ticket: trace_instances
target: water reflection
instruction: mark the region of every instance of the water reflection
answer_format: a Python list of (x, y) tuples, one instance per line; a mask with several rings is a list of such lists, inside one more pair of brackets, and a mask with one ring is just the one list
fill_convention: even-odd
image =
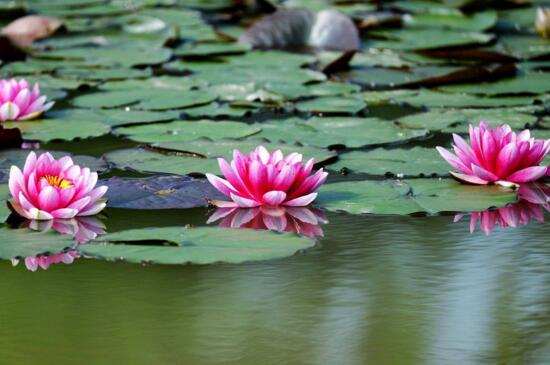
[[(550, 212), (550, 187), (543, 184), (530, 184), (521, 186), (518, 190), (518, 202), (502, 208), (471, 213), (470, 222), (470, 232), (473, 233), (479, 221), (479, 227), (487, 235), (491, 234), (497, 224), (502, 228), (515, 228), (521, 225), (526, 225), (533, 221), (544, 222), (544, 210)], [(454, 223), (459, 222), (465, 215), (459, 214), (455, 216)]]
[(218, 208), (210, 217), (207, 222), (209, 224), (221, 220), (218, 226), (228, 228), (245, 228), (265, 230), (271, 230), (281, 232), (292, 232), (315, 239), (317, 237), (323, 237), (324, 235), (321, 225), (328, 223), (326, 216), (321, 210), (315, 208), (297, 207), (259, 207), (257, 208)]
[[(53, 230), (61, 234), (73, 236), (79, 244), (84, 244), (106, 233), (106, 227), (102, 221), (96, 217), (76, 217), (72, 219), (57, 219), (46, 221), (26, 220), (19, 226), (22, 228), (29, 228), (33, 230), (43, 232)], [(27, 269), (34, 272), (39, 268), (46, 270), (53, 264), (60, 264), (58, 263), (70, 264), (80, 257), (75, 249), (69, 251), (45, 256), (27, 257), (23, 260)], [(13, 266), (17, 266), (21, 260), (13, 259), (12, 262)]]

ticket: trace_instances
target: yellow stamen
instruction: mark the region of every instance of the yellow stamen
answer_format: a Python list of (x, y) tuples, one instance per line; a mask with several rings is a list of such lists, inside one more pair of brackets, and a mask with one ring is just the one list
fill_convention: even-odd
[(58, 176), (46, 175), (43, 178), (52, 186), (59, 187), (60, 189), (64, 189), (68, 188), (73, 187), (73, 184), (69, 181)]

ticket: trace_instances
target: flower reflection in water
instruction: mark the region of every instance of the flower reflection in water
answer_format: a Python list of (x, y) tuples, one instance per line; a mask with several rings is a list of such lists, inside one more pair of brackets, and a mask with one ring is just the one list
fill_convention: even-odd
[[(515, 228), (521, 225), (527, 225), (533, 220), (544, 222), (544, 210), (550, 212), (550, 187), (542, 184), (521, 185), (518, 191), (518, 202), (502, 208), (471, 213), (470, 224), (470, 232), (473, 233), (479, 219), (479, 227), (487, 235), (491, 234), (497, 224), (502, 228), (506, 228), (510, 227)], [(455, 223), (461, 220), (465, 214), (457, 214), (454, 220)]]
[(218, 208), (207, 221), (208, 224), (221, 220), (218, 226), (228, 228), (246, 228), (262, 230), (271, 230), (281, 232), (293, 232), (314, 239), (324, 235), (321, 225), (329, 222), (321, 210), (313, 208), (297, 207), (258, 207), (256, 208)]
[[(72, 219), (57, 219), (46, 221), (28, 220), (24, 221), (21, 227), (29, 228), (33, 230), (42, 232), (52, 230), (64, 235), (69, 235), (74, 237), (78, 244), (84, 244), (94, 239), (98, 236), (106, 233), (106, 228), (103, 222), (96, 217), (76, 217)], [(60, 263), (71, 264), (74, 260), (80, 258), (76, 250), (69, 250), (71, 251), (46, 256), (26, 257), (24, 260), (27, 270), (36, 271), (39, 267), (45, 270), (51, 265)], [(15, 259), (11, 261), (14, 266), (19, 265), (19, 260)]]

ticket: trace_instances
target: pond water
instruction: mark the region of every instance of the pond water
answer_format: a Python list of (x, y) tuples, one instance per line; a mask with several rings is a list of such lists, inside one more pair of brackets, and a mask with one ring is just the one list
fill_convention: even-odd
[[(493, 127), (507, 122), (516, 133), (528, 127), (538, 139), (550, 138), (550, 41), (536, 34), (550, 31), (550, 11), (544, 32), (535, 28), (536, 7), (549, 1), (389, 1), (385, 2), (312, 0), (264, 1), (199, 0), (18, 0), (0, 3), (0, 26), (28, 13), (59, 17), (67, 30), (34, 42), (25, 59), (0, 36), (0, 78), (23, 78), (40, 83), (43, 92), (57, 104), (36, 120), (0, 124), (0, 290), (3, 294), (0, 315), (0, 364), (106, 364), (335, 365), (548, 365), (550, 361), (550, 226), (550, 187), (544, 183), (523, 185), (517, 190), (493, 186), (464, 186), (449, 178), (449, 165), (436, 153), (435, 146), (451, 147), (454, 132), (468, 138), (468, 124), (484, 120)], [(233, 148), (247, 152), (259, 145), (316, 158), (316, 166), (330, 173), (314, 205), (304, 208), (217, 209), (206, 202), (219, 197), (203, 177), (205, 173), (220, 174), (215, 157), (231, 158)], [(23, 221), (7, 209), (9, 166), (22, 166), (29, 149), (71, 154), (77, 162), (99, 171), (100, 184), (109, 184), (108, 207), (96, 217), (54, 222)], [(360, 31), (356, 39), (333, 37), (331, 47), (354, 43), (361, 49), (353, 56), (311, 48), (325, 42), (312, 36), (316, 30), (349, 26)], [(276, 14), (237, 42), (246, 27), (278, 8), (299, 6), (310, 10)], [(330, 6), (349, 16), (325, 17), (316, 12)], [(256, 50), (264, 42), (282, 42), (283, 50)]]
[[(290, 258), (238, 265), (184, 266), (140, 265), (80, 259), (69, 265), (58, 264), (45, 271), (29, 272), (21, 264), (13, 269), (6, 261), (0, 267), (0, 290), (4, 293), (0, 321), (0, 349), (4, 363), (19, 364), (38, 362), (62, 364), (83, 363), (105, 364), (118, 362), (137, 364), (167, 363), (202, 364), (547, 364), (550, 353), (550, 250), (548, 243), (550, 225), (537, 223), (515, 229), (497, 229), (488, 236), (479, 231), (470, 235), (468, 219), (453, 224), (453, 216), (419, 217), (365, 217), (328, 213), (323, 237), (317, 247)], [(154, 225), (204, 224), (211, 211), (201, 209), (166, 213), (146, 212), (131, 215), (110, 209), (106, 227), (115, 230), (138, 226), (145, 220)]]

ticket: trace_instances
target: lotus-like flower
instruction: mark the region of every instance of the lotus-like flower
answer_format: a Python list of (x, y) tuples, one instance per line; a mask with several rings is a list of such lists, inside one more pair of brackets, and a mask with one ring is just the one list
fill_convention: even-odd
[(208, 224), (212, 223), (221, 219), (218, 227), (233, 228), (247, 228), (261, 230), (269, 230), (281, 232), (291, 232), (314, 239), (317, 237), (323, 237), (324, 235), (321, 225), (329, 222), (321, 210), (302, 207), (257, 207), (255, 208), (218, 208), (207, 221)]
[(74, 164), (70, 156), (65, 156), (56, 161), (50, 153), (44, 153), (37, 158), (35, 152), (30, 152), (24, 166), (23, 172), (16, 166), (11, 167), (9, 179), (9, 189), (13, 199), (9, 201), (12, 208), (21, 216), (29, 219), (42, 220), (50, 220), (56, 218), (68, 219), (77, 216), (90, 216), (98, 213), (107, 205), (101, 197), (108, 191), (106, 186), (95, 188), (98, 178), (97, 173)]
[(539, 166), (550, 150), (550, 140), (536, 140), (532, 138), (529, 130), (525, 130), (518, 134), (512, 131), (510, 126), (504, 125), (491, 129), (484, 121), (477, 127), (470, 125), (469, 131), (470, 137), (470, 144), (457, 134), (453, 134), (454, 140), (454, 150), (456, 155), (441, 147), (437, 147), (438, 151), (447, 162), (460, 172), (451, 172), (452, 176), (462, 182), (472, 184), (495, 184), (507, 185), (533, 182), (547, 175), (550, 171), (549, 166)]
[(54, 102), (46, 102), (46, 96), (40, 94), (40, 90), (37, 82), (31, 89), (27, 81), (23, 79), (19, 81), (15, 79), (0, 79), (0, 122), (22, 120), (30, 120), (38, 117), (44, 112), (50, 109), (54, 104)]
[(270, 154), (263, 146), (259, 146), (247, 156), (236, 149), (233, 154), (233, 160), (230, 164), (222, 158), (218, 159), (220, 168), (227, 181), (211, 174), (207, 174), (207, 178), (213, 186), (225, 195), (231, 198), (232, 202), (218, 201), (211, 202), (218, 207), (237, 207), (248, 208), (262, 206), (306, 206), (313, 202), (317, 196), (315, 192), (325, 181), (328, 174), (321, 169), (310, 176), (315, 161), (311, 159), (302, 165), (302, 155), (298, 153), (292, 153), (285, 157), (280, 149)]
[[(481, 229), (487, 235), (491, 234), (497, 224), (502, 228), (515, 228), (521, 225), (528, 225), (532, 219), (540, 222), (544, 222), (544, 210), (550, 212), (550, 188), (546, 186), (538, 184), (531, 185), (522, 185), (518, 191), (518, 202), (502, 208), (471, 213), (470, 224), (470, 232), (473, 233), (478, 222)], [(465, 214), (457, 214), (454, 219), (455, 223), (461, 220)]]

